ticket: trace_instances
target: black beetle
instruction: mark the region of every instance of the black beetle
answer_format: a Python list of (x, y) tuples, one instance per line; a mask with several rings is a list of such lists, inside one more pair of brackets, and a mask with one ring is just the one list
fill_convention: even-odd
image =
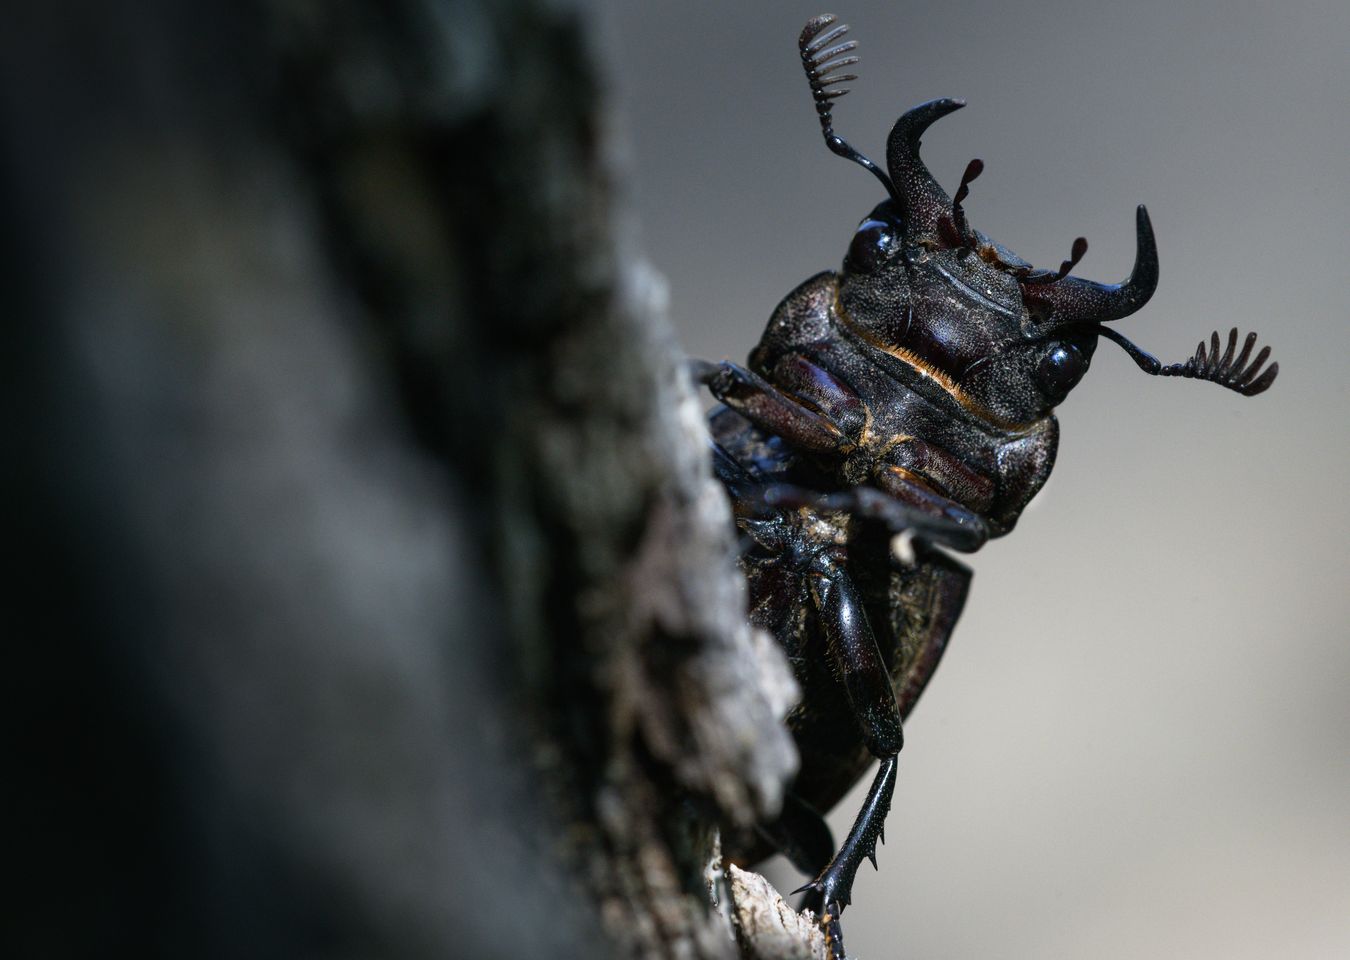
[[(934, 121), (965, 105), (949, 98), (918, 105), (899, 117), (888, 138), (885, 172), (833, 132), (832, 106), (858, 57), (827, 14), (808, 20), (798, 42), (827, 147), (872, 172), (889, 195), (858, 226), (840, 271), (821, 273), (798, 286), (776, 309), (748, 364), (694, 362), (696, 375), (723, 404), (710, 417), (715, 471), (735, 503), (753, 624), (770, 631), (785, 648), (804, 695), (787, 719), (801, 756), (801, 769), (777, 819), (727, 843), (737, 859), (753, 861), (777, 849), (812, 877), (804, 904), (820, 915), (833, 956), (844, 955), (839, 919), (863, 857), (873, 860), (894, 786), (903, 722), (932, 675), (963, 607), (971, 572), (941, 548), (970, 552), (1013, 528), (1022, 510), (1045, 482), (1055, 461), (1058, 425), (1052, 411), (1084, 376), (1100, 337), (1114, 341), (1148, 374), (1206, 379), (1250, 397), (1267, 389), (1279, 371), (1249, 333), (1239, 350), (1235, 328), (1222, 345), (1216, 332), (1183, 364), (1163, 365), (1108, 326), (1145, 306), (1158, 282), (1158, 262), (1152, 227), (1144, 206), (1136, 211), (1136, 263), (1127, 281), (1109, 286), (1068, 275), (1088, 247), (1080, 237), (1058, 271), (1037, 270), (970, 226), (962, 205), (983, 164), (971, 160), (955, 195), (949, 198), (919, 158), (920, 137)], [(820, 813), (835, 805), (876, 758), (882, 761), (861, 812), (838, 850)]]

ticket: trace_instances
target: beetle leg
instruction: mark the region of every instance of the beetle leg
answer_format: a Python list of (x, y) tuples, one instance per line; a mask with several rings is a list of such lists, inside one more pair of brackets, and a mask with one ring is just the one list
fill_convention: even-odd
[(993, 478), (975, 469), (950, 452), (935, 444), (911, 437), (888, 448), (883, 463), (874, 468), (876, 472), (895, 472), (929, 485), (976, 513), (987, 514), (993, 505), (997, 488)]
[(858, 520), (880, 523), (892, 534), (911, 533), (925, 541), (963, 552), (976, 551), (988, 539), (988, 529), (983, 519), (954, 501), (913, 485), (911, 490), (902, 491), (904, 499), (896, 496), (899, 481), (890, 483), (887, 493), (871, 487), (860, 486), (836, 493), (824, 494), (791, 484), (755, 484), (747, 473), (729, 480), (718, 463), (715, 449), (715, 468), (718, 476), (737, 497), (738, 514), (752, 516), (771, 515), (778, 511), (808, 508), (814, 511), (839, 511), (848, 513)]
[(749, 495), (762, 486), (726, 449), (723, 445), (714, 440), (709, 440), (714, 477), (718, 479), (733, 498), (738, 500)]
[(714, 363), (696, 360), (691, 362), (691, 371), (696, 380), (706, 385), (715, 397), (759, 427), (782, 438), (794, 448), (813, 453), (848, 452), (854, 445), (839, 424), (825, 415), (810, 408), (753, 372), (729, 361)]
[(842, 847), (816, 879), (793, 892), (807, 892), (805, 907), (812, 907), (812, 901), (820, 904), (820, 923), (824, 926), (831, 957), (843, 960), (845, 956), (840, 919), (843, 910), (851, 901), (851, 889), (858, 868), (865, 856), (876, 867), (875, 843), (882, 837), (885, 818), (889, 810), (895, 782), (898, 757), (894, 754), (882, 760), (864, 803)]
[(898, 757), (893, 754), (882, 760), (866, 798), (845, 841), (833, 859), (815, 880), (793, 892), (806, 892), (817, 897), (823, 905), (820, 921), (825, 928), (831, 957), (844, 960), (845, 955), (839, 918), (845, 907), (851, 903), (851, 890), (858, 868), (865, 857), (876, 867), (876, 844), (882, 837), (885, 818), (889, 811), (895, 783)]
[(874, 478), (880, 490), (906, 508), (947, 524), (949, 530), (960, 531), (959, 536), (948, 537), (948, 545), (967, 552), (976, 550), (986, 542), (989, 536), (989, 525), (982, 516), (960, 503), (935, 491), (915, 478), (909, 471), (897, 466), (883, 465), (874, 472)]
[(827, 641), (828, 653), (838, 673), (868, 750), (882, 761), (867, 798), (844, 843), (814, 881), (800, 889), (818, 893), (824, 910), (822, 917), (833, 952), (842, 957), (842, 934), (838, 926), (838, 916), (851, 901), (851, 888), (860, 862), (866, 857), (875, 864), (875, 850), (890, 804), (896, 776), (897, 755), (904, 743), (900, 715), (890, 677), (869, 624), (859, 595), (849, 575), (833, 561), (822, 560), (812, 579), (811, 594)]
[(791, 789), (784, 794), (783, 808), (775, 820), (757, 826), (757, 831), (803, 873), (815, 876), (827, 866), (835, 850), (834, 842), (830, 829), (823, 816)]
[(872, 415), (857, 393), (848, 385), (820, 366), (799, 353), (788, 353), (779, 358), (774, 364), (771, 374), (773, 383), (821, 412), (851, 436), (865, 429)]
[(812, 579), (811, 592), (827, 641), (828, 652), (842, 682), (865, 744), (872, 755), (882, 758), (898, 753), (903, 744), (903, 733), (890, 678), (864, 610), (862, 600), (850, 576), (834, 561), (822, 558)]

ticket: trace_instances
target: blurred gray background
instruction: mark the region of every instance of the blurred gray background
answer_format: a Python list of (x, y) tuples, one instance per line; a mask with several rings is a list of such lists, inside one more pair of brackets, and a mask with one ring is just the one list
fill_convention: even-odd
[[(883, 161), (885, 134), (902, 108), (938, 96), (966, 97), (970, 107), (937, 125), (924, 140), (927, 163), (950, 190), (971, 156), (988, 164), (967, 205), (973, 224), (1039, 266), (1055, 267), (1080, 233), (1092, 243), (1079, 274), (1114, 283), (1133, 262), (1132, 207), (1147, 202), (1159, 237), (1163, 279), (1150, 306), (1117, 327), (1166, 362), (1183, 360), (1212, 329), (1258, 330), (1282, 367), (1270, 393), (1250, 400), (1210, 385), (1147, 378), (1109, 343), (1062, 410), (1059, 467), (1014, 534), (975, 555), (972, 597), (942, 666), (911, 721), (879, 876), (864, 870), (846, 923), (850, 950), (869, 958), (1350, 957), (1350, 584), (1347, 580), (1347, 389), (1350, 113), (1350, 4), (1337, 0), (1282, 3), (861, 3), (834, 8), (862, 45), (861, 79), (836, 110), (836, 129), (863, 151)], [(839, 264), (855, 223), (882, 195), (870, 175), (824, 150), (794, 46), (812, 3), (611, 2), (602, 6), (643, 246), (667, 277), (678, 334), (692, 355), (743, 358), (778, 300), (804, 277)], [(841, 837), (862, 801), (861, 787), (831, 817)]]

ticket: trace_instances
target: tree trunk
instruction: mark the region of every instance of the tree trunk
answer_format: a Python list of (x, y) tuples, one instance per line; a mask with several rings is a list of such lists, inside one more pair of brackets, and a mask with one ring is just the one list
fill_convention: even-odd
[(746, 626), (728, 506), (709, 475), (701, 415), (663, 316), (662, 282), (633, 249), (615, 200), (611, 136), (586, 18), (567, 3), (491, 2), (156, 3), (21, 11), (0, 38), (0, 178), (9, 315), (4, 325), (12, 553), (23, 560), (10, 606), (19, 636), (6, 698), (25, 776), (8, 794), (27, 895), (10, 920), (21, 955), (82, 956), (124, 948), (145, 956), (820, 956), (821, 938), (754, 875), (719, 868), (716, 826), (744, 827), (773, 812), (797, 759), (781, 721), (796, 691), (780, 651)]

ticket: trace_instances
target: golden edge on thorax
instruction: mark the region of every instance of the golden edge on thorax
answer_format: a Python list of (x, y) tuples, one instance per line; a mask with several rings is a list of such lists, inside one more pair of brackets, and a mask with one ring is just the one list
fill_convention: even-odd
[(1038, 421), (1022, 422), (1011, 421), (999, 416), (967, 395), (952, 377), (905, 348), (886, 343), (860, 327), (851, 320), (839, 297), (839, 287), (836, 281), (831, 307), (833, 318), (841, 328), (870, 346), (904, 363), (919, 374), (934, 382), (973, 418), (983, 424), (1013, 434), (1029, 433)]

